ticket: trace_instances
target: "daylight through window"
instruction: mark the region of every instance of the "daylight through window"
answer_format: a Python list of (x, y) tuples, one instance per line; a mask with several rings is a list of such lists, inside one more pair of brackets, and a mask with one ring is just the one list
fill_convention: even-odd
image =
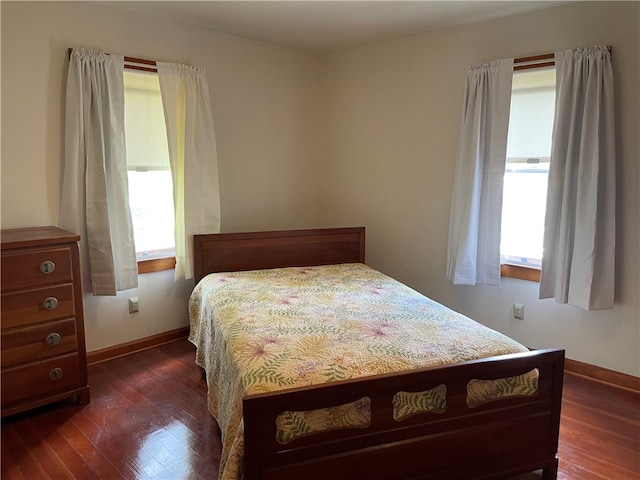
[(504, 182), (501, 236), (501, 263), (538, 267), (541, 265), (548, 175), (555, 104), (555, 68), (514, 71), (507, 148), (507, 155)]
[(129, 198), (138, 260), (174, 256), (174, 221), (173, 190), (165, 123), (159, 83), (157, 74), (125, 70), (124, 75), (125, 97), (125, 124), (129, 190)]

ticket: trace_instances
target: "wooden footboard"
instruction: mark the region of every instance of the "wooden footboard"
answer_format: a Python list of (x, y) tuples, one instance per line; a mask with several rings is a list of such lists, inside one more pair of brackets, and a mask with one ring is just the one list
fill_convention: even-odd
[[(374, 479), (482, 479), (497, 478), (542, 469), (544, 479), (555, 479), (557, 472), (557, 454), (564, 359), (564, 350), (549, 349), (476, 360), (452, 365), (344, 381), (278, 392), (248, 396), (243, 399), (245, 451), (245, 480), (329, 479), (333, 480)], [(371, 399), (371, 419), (367, 427), (326, 431), (303, 436), (284, 445), (277, 441), (276, 419), (284, 411), (310, 411), (353, 402), (364, 397)], [(467, 406), (467, 384), (474, 379), (490, 380), (524, 374), (534, 369), (539, 370), (538, 389), (534, 396), (503, 398), (471, 408)], [(394, 419), (392, 412), (392, 399), (398, 391), (415, 392), (428, 390), (442, 384), (446, 385), (446, 407), (442, 413), (420, 413), (399, 421)]]

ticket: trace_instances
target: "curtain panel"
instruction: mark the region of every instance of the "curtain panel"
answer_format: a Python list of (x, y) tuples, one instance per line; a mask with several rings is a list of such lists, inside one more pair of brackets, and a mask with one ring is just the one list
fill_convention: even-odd
[(447, 278), (455, 284), (473, 285), (478, 284), (500, 285), (500, 233), (507, 138), (513, 71), (513, 59), (503, 59), (486, 64), (469, 67), (467, 73), (463, 106), (462, 122), (451, 207), (447, 266)]
[(178, 64), (157, 62), (157, 66), (166, 124), (174, 191), (176, 267), (175, 278), (193, 278), (193, 235), (201, 233), (216, 233), (220, 231), (220, 208), (216, 146), (210, 98), (204, 69)]
[(615, 144), (613, 76), (610, 51), (605, 47), (592, 47), (583, 49), (555, 52), (556, 74), (556, 105), (548, 189), (540, 289), (540, 298), (553, 298), (560, 303), (567, 303), (587, 310), (612, 308), (614, 303), (615, 267)]
[(132, 223), (129, 207), (124, 124), (124, 91), (123, 78), (124, 58), (120, 55), (109, 55), (91, 50), (73, 49), (70, 58), (67, 82), (65, 120), (65, 149), (63, 183), (59, 216), (59, 226), (82, 235), (80, 244), (85, 285), (90, 285), (94, 295), (115, 295), (117, 291), (138, 287), (136, 255)]

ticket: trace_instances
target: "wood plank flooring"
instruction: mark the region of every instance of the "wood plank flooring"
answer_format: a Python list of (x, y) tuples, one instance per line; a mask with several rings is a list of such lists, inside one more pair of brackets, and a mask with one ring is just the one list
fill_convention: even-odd
[[(1, 478), (5, 480), (114, 479), (152, 479), (156, 480), (201, 479), (216, 479), (221, 448), (219, 431), (206, 406), (206, 386), (200, 371), (194, 364), (194, 349), (185, 339), (156, 348), (89, 367), (91, 403), (84, 407), (64, 402), (4, 419), (1, 432)], [(640, 476), (640, 395), (571, 375), (565, 375), (559, 454), (559, 480), (638, 480)], [(536, 479), (536, 474), (519, 476), (517, 480)]]

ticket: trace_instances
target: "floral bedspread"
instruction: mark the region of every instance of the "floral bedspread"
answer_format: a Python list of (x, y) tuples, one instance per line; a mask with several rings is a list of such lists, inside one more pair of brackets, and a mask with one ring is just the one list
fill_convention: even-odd
[[(209, 392), (209, 409), (220, 425), (223, 445), (219, 479), (236, 480), (242, 477), (243, 442), (242, 425), (242, 395), (251, 394), (474, 359), (528, 350), (521, 344), (433, 301), (408, 287), (363, 264), (340, 265), (211, 274), (198, 283), (190, 298), (190, 341), (197, 346), (196, 363), (206, 369)], [(485, 382), (477, 386), (478, 395), (468, 404), (472, 407), (495, 394), (530, 394), (538, 387), (535, 375), (520, 386), (509, 378), (503, 383)], [(442, 409), (443, 396), (426, 391), (424, 403), (433, 403)], [(352, 410), (359, 414), (365, 407), (356, 404)], [(296, 432), (279, 432), (286, 440)], [(398, 413), (402, 419), (404, 406), (400, 403)], [(285, 418), (282, 424), (293, 424)]]

